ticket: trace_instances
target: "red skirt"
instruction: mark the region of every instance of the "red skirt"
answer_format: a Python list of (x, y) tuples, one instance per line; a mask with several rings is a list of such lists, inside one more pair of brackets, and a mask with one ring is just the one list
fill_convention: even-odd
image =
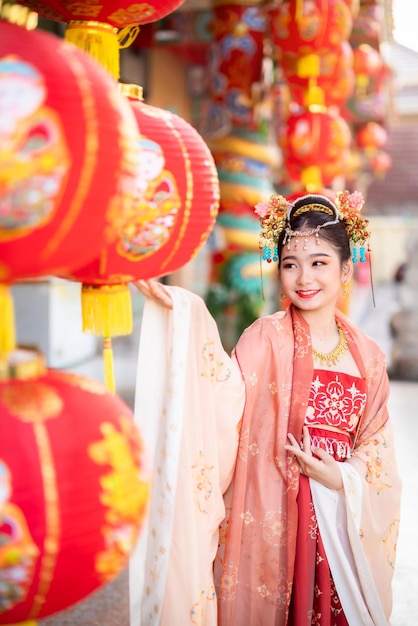
[(345, 616), (336, 590), (333, 581), (318, 527), (310, 489), (309, 480), (306, 476), (301, 475), (297, 500), (299, 517), (298, 524), (295, 566), (288, 626), (309, 626), (313, 624), (323, 626), (348, 626), (348, 622)]

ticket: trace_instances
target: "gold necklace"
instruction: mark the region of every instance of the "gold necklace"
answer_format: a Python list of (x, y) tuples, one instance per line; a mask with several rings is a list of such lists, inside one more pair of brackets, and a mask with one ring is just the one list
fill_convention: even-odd
[(341, 327), (337, 322), (337, 327), (339, 335), (339, 343), (333, 351), (329, 353), (323, 353), (317, 350), (312, 346), (312, 352), (314, 359), (320, 361), (320, 364), (326, 363), (328, 367), (335, 365), (342, 359), (343, 355), (347, 352), (348, 348), (348, 342), (345, 333)]

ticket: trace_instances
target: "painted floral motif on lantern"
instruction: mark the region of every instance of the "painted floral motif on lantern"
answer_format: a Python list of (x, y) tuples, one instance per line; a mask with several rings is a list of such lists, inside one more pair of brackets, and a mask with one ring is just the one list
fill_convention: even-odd
[(102, 439), (93, 443), (89, 447), (89, 455), (95, 463), (107, 466), (108, 470), (101, 478), (101, 489), (100, 502), (107, 508), (106, 523), (102, 529), (106, 548), (96, 556), (96, 569), (104, 582), (112, 579), (125, 565), (127, 557), (133, 549), (137, 539), (139, 530), (138, 523), (143, 517), (148, 495), (148, 484), (140, 479), (140, 467), (139, 458), (142, 445), (133, 423), (129, 419), (121, 417), (120, 422), (122, 432), (118, 432), (112, 423), (106, 422), (101, 425)]
[(10, 54), (0, 60), (0, 238), (7, 239), (22, 235), (28, 230), (40, 227), (51, 220), (65, 184), (68, 170), (69, 158), (63, 130), (55, 113), (45, 105), (46, 89), (43, 77), (34, 66)]
[(140, 136), (140, 151), (141, 155), (136, 180), (136, 193), (139, 201), (134, 208), (134, 216), (127, 220), (127, 225), (122, 231), (122, 235), (118, 247), (119, 254), (132, 260), (137, 260), (160, 249), (169, 240), (181, 207), (181, 200), (174, 174), (166, 168), (166, 162), (163, 149), (159, 143), (144, 136)]
[(31, 536), (25, 516), (21, 509), (11, 501), (12, 491), (11, 474), (8, 467), (2, 459), (0, 459), (0, 614), (11, 609), (17, 604), (25, 600), (32, 582), (32, 578), (39, 553), (38, 549)]

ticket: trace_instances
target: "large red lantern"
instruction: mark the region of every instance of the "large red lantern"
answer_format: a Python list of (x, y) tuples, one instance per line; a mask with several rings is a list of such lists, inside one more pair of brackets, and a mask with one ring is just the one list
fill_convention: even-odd
[(344, 41), (348, 39), (352, 28), (352, 16), (349, 8), (343, 0), (284, 0), (277, 4), (273, 3), (272, 7), (269, 11), (270, 26), (274, 43), (280, 52), (292, 52), (302, 56), (313, 52), (318, 53), (340, 45)]
[(120, 399), (112, 396), (98, 382), (66, 373), (45, 369), (42, 358), (30, 351), (18, 350), (10, 355), (8, 365), (2, 364), (0, 386), (1, 439), (0, 444), (0, 625), (43, 618), (69, 607), (112, 579), (127, 565), (129, 555), (136, 543), (145, 514), (149, 486), (142, 469), (142, 442), (134, 425), (132, 413)]
[(292, 180), (301, 182), (309, 192), (315, 192), (325, 186), (329, 186), (336, 177), (344, 174), (348, 163), (351, 140), (351, 131), (344, 119), (334, 111), (313, 111), (307, 110), (300, 113), (293, 113), (288, 117), (283, 149), (286, 170)]
[(73, 46), (45, 32), (29, 31), (6, 22), (0, 22), (0, 282), (9, 283), (17, 279), (57, 273), (87, 262), (97, 256), (102, 246), (115, 238), (115, 230), (133, 203), (132, 196), (139, 154), (137, 144), (138, 128), (130, 107), (117, 92), (116, 83), (93, 60)]
[(65, 38), (81, 48), (97, 59), (115, 78), (119, 78), (119, 49), (130, 45), (138, 34), (140, 25), (157, 21), (173, 11), (182, 4), (185, 0), (149, 0), (145, 2), (134, 2), (130, 0), (89, 0), (85, 2), (78, 0), (18, 0), (19, 3), (34, 10), (40, 15), (50, 20), (67, 23)]
[[(83, 331), (105, 337), (129, 334), (132, 328), (129, 282), (169, 274), (181, 268), (195, 256), (204, 244), (214, 225), (219, 205), (219, 182), (213, 158), (209, 149), (197, 131), (187, 122), (174, 113), (145, 104), (138, 99), (138, 87), (134, 85), (121, 85), (122, 91), (127, 94), (141, 131), (139, 140), (141, 156), (136, 178), (137, 200), (123, 226), (118, 229), (116, 242), (103, 248), (94, 261), (63, 276), (82, 282)], [(109, 389), (113, 388), (111, 366), (108, 361), (108, 373)], [(107, 340), (104, 347), (111, 348)]]

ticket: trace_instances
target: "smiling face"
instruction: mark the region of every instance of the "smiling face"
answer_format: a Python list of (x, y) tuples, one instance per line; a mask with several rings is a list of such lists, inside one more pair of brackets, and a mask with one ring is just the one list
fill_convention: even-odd
[(326, 314), (333, 315), (340, 292), (341, 284), (351, 279), (353, 269), (351, 260), (341, 262), (338, 250), (330, 243), (319, 236), (319, 244), (317, 237), (312, 235), (305, 237), (292, 237), (288, 245), (286, 244), (282, 247), (279, 274), (282, 290), (293, 305), (301, 311), (309, 315), (316, 314)]

